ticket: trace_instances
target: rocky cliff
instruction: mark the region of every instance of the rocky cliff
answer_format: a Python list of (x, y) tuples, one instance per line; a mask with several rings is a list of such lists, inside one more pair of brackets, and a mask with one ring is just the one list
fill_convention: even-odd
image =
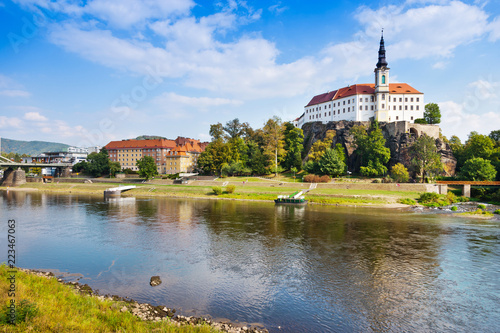
[[(360, 159), (354, 152), (356, 148), (354, 144), (354, 138), (350, 131), (353, 126), (358, 125), (369, 127), (370, 122), (350, 121), (338, 121), (325, 124), (318, 122), (304, 124), (302, 128), (304, 132), (304, 150), (306, 158), (314, 142), (324, 139), (328, 130), (335, 130), (335, 135), (332, 146), (335, 146), (338, 142), (344, 147), (347, 159), (348, 171), (359, 170)], [(397, 163), (402, 163), (410, 170), (410, 157), (408, 153), (409, 148), (414, 144), (419, 134), (407, 132), (402, 132), (394, 131), (394, 127), (382, 122), (379, 125), (386, 140), (386, 146), (391, 150), (391, 159), (388, 166), (389, 169)], [(453, 155), (449, 146), (440, 138), (435, 139), (437, 150), (441, 155), (441, 159), (447, 176), (455, 175), (456, 160)], [(429, 132), (430, 136), (434, 136), (436, 127), (429, 127)], [(419, 125), (420, 135), (425, 134), (425, 126)]]

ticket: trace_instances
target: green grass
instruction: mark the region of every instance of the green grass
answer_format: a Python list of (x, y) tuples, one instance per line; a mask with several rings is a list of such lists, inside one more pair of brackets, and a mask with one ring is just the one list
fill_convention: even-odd
[[(218, 198), (248, 200), (262, 200), (272, 202), (279, 194), (290, 194), (300, 189), (309, 189), (309, 184), (304, 183), (282, 182), (261, 180), (257, 183), (255, 178), (249, 177), (247, 182), (247, 177), (230, 177), (211, 182), (203, 181), (199, 183), (176, 185), (152, 183), (145, 184), (129, 183), (95, 183), (91, 184), (71, 183), (52, 183), (48, 184), (30, 183), (20, 186), (22, 188), (34, 188), (42, 192), (69, 193), (78, 193), (96, 195), (103, 195), (103, 190), (120, 185), (137, 185), (136, 189), (123, 193), (122, 196), (149, 196), (177, 197), (192, 198)], [(310, 192), (306, 196), (309, 201), (315, 203), (328, 204), (377, 206), (397, 203), (405, 199), (414, 200), (419, 196), (418, 192), (391, 191), (377, 190), (323, 188), (319, 187)], [(222, 181), (229, 181), (229, 185), (223, 188), (223, 192), (219, 195), (214, 195), (213, 185), (220, 185)], [(228, 193), (228, 186), (234, 187), (233, 193)]]
[(472, 216), (477, 216), (492, 217), (494, 214), (490, 212), (486, 211), (483, 210), (478, 208), (476, 211), (475, 211), (460, 213), (457, 215)]
[(416, 201), (412, 199), (408, 198), (402, 198), (401, 200), (400, 198), (398, 202), (403, 204), (410, 205), (416, 205)]
[[(0, 328), (0, 332), (198, 332), (203, 333), (218, 332), (207, 325), (198, 327), (186, 326), (177, 327), (175, 323), (165, 322), (150, 322), (142, 321), (128, 312), (121, 312), (120, 308), (126, 303), (107, 300), (100, 300), (95, 297), (78, 295), (70, 286), (62, 285), (54, 279), (48, 279), (18, 271), (16, 275), (16, 304), (20, 304), (23, 300), (32, 309), (36, 308), (25, 320), (14, 325), (3, 322)], [(2, 313), (11, 299), (8, 295), (9, 286), (8, 281), (8, 268), (4, 265), (0, 265), (0, 303)]]

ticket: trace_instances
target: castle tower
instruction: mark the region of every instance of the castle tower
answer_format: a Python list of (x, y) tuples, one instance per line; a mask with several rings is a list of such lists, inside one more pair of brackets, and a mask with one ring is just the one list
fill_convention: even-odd
[(379, 121), (388, 121), (388, 117), (387, 114), (389, 110), (388, 104), (389, 100), (389, 71), (388, 64), (386, 60), (386, 54), (383, 35), (383, 30), (382, 33), (378, 55), (378, 61), (374, 70), (375, 74), (375, 96), (376, 102), (375, 119)]

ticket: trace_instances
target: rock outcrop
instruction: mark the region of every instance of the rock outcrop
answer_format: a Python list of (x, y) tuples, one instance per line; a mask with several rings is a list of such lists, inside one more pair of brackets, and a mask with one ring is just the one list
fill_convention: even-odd
[[(391, 159), (388, 166), (389, 169), (397, 163), (401, 163), (410, 169), (410, 162), (409, 149), (415, 142), (419, 135), (427, 134), (435, 139), (437, 150), (440, 153), (446, 176), (451, 176), (455, 175), (456, 161), (448, 144), (447, 144), (435, 134), (440, 132), (435, 125), (418, 125), (418, 131), (412, 129), (412, 124), (401, 122), (395, 126), (394, 123), (385, 123), (381, 122), (379, 125), (386, 140), (386, 146), (391, 150)], [(348, 171), (358, 170), (361, 162), (359, 158), (355, 153), (354, 137), (351, 133), (352, 126), (359, 125), (369, 127), (371, 122), (351, 121), (339, 121), (324, 124), (320, 122), (306, 123), (302, 128), (304, 132), (304, 150), (306, 158), (314, 142), (324, 139), (327, 131), (334, 130), (335, 134), (332, 145), (335, 146), (338, 142), (343, 146), (346, 154)]]

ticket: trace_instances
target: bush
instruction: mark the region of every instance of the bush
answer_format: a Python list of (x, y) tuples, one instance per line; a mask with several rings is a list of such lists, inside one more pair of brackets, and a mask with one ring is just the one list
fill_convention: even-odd
[(456, 206), (452, 206), (451, 209), (451, 211), (457, 211), (458, 209), (458, 207)]
[(324, 175), (320, 177), (318, 182), (325, 183), (329, 183), (331, 181), (331, 177), (327, 175)]
[(230, 194), (233, 193), (234, 193), (235, 189), (235, 185), (230, 185), (226, 186), (226, 192)]
[(494, 211), (494, 214), (500, 214), (500, 209), (498, 209)]
[(418, 200), (419, 203), (427, 203), (436, 202), (438, 201), (440, 197), (439, 194), (432, 192), (425, 192), (427, 193), (422, 193), (417, 200)]
[(399, 163), (396, 163), (391, 169), (391, 175), (393, 179), (397, 182), (407, 182), (409, 178), (409, 174), (407, 169), (403, 164)]
[(374, 183), (382, 183), (382, 180), (377, 178), (378, 179), (375, 179), (371, 182)]
[(212, 187), (212, 190), (215, 195), (219, 195), (222, 194), (223, 190), (222, 192), (222, 187), (217, 186), (213, 186), (215, 187)]
[(416, 201), (412, 199), (408, 198), (403, 198), (405, 199), (400, 199), (399, 202), (403, 204), (410, 205), (416, 205)]
[(331, 177), (327, 175), (320, 176), (312, 174), (307, 174), (309, 175), (304, 176), (303, 179), (304, 182), (313, 183), (327, 183), (331, 181)]
[(479, 209), (483, 209), (482, 210), (486, 209), (486, 206), (484, 204), (480, 204), (476, 207)]
[(15, 319), (13, 322), (9, 314), (11, 309), (6, 305), (4, 306), (0, 315), (0, 324), (15, 324), (23, 322), (27, 320), (36, 316), (38, 312), (38, 309), (35, 303), (25, 299), (22, 300), (16, 304), (16, 314)]

